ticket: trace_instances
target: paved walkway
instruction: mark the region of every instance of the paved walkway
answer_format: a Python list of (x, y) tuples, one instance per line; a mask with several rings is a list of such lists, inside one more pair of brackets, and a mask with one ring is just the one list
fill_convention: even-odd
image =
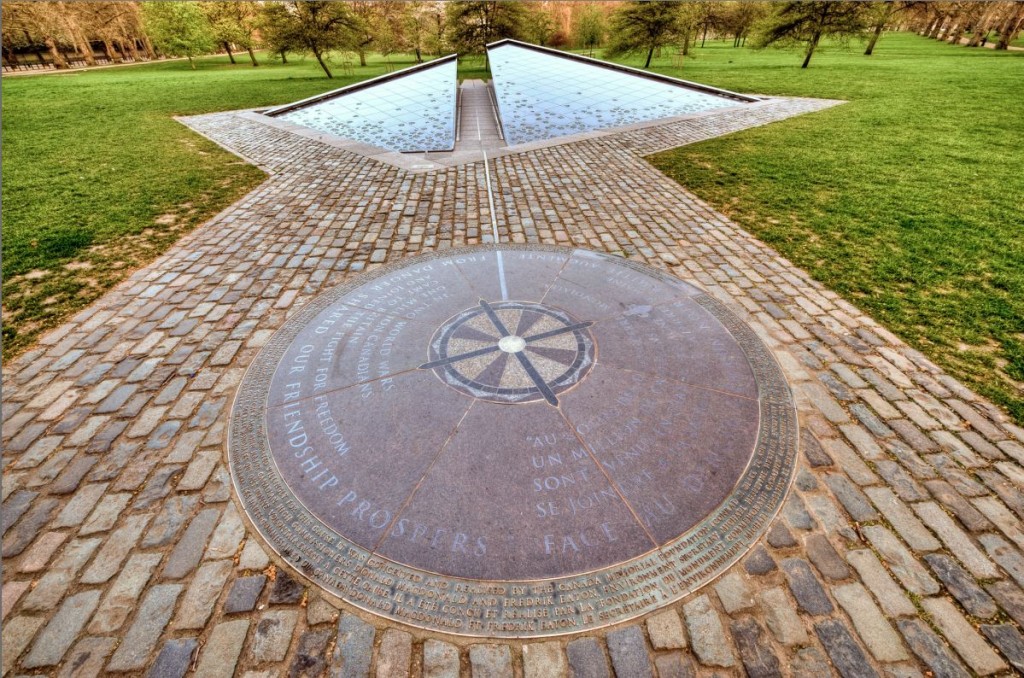
[[(571, 671), (578, 676), (795, 675), (893, 676), (999, 674), (1024, 667), (1024, 523), (1024, 431), (922, 356), (647, 164), (644, 154), (827, 107), (836, 102), (783, 99), (664, 125), (505, 155), (489, 163), (496, 213), (490, 214), (483, 162), (415, 173), (230, 114), (191, 118), (187, 123), (270, 170), (271, 178), (6, 367), (4, 372), (3, 583), (3, 674), (83, 675), (117, 672), (214, 676), (364, 676), (551, 676)], [(565, 244), (621, 254), (689, 278), (743, 316), (775, 351), (796, 393), (802, 427), (800, 469), (790, 498), (769, 534), (720, 580), (658, 614), (610, 630), (551, 642), (494, 643), (429, 634), (389, 624), (325, 597), (271, 558), (235, 506), (225, 463), (225, 428), (230, 400), (246, 366), (287, 316), (321, 291), (360, 271), (419, 252), (492, 240), (492, 215), (501, 241)]]

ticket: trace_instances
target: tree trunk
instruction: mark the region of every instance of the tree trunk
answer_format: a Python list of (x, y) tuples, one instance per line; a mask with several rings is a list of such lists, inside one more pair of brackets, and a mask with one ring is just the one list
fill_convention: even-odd
[(995, 48), (997, 50), (1008, 50), (1009, 44), (1021, 30), (1024, 25), (1024, 9), (1018, 9), (1015, 13), (1011, 15), (1003, 25), (999, 28), (999, 40)]
[(361, 67), (367, 67), (366, 55), (366, 51), (361, 47), (358, 51), (359, 58)]
[(807, 68), (809, 64), (814, 51), (817, 46), (821, 36), (820, 30), (815, 32), (809, 45), (803, 62), (801, 68)]
[(246, 47), (253, 67), (258, 67), (259, 65), (251, 45)]
[(654, 52), (654, 47), (652, 46), (649, 50), (647, 56), (646, 61), (643, 68), (645, 69), (649, 68)]
[(147, 35), (143, 35), (142, 40), (144, 49), (145, 49), (148, 59), (152, 60), (156, 59), (156, 54), (151, 41)]
[(91, 45), (84, 35), (80, 27), (72, 14), (68, 11), (63, 2), (58, 2), (57, 5), (62, 16), (69, 35), (73, 41), (75, 49), (81, 53), (87, 66), (95, 66), (96, 62)]
[(196, 66), (192, 56), (188, 55), (187, 57), (191, 68), (192, 70), (196, 70)]
[(708, 29), (708, 25), (706, 21), (703, 26), (703, 32), (701, 44), (701, 48), (703, 48), (705, 44)]
[(103, 42), (104, 47), (104, 51), (107, 56), (108, 60), (112, 63), (118, 63), (122, 61), (115, 50), (112, 42), (108, 39), (104, 39)]
[(327, 65), (325, 63), (319, 50), (313, 50), (315, 57), (329, 79), (333, 79), (333, 76)]
[(687, 29), (684, 34), (684, 39), (683, 48), (682, 52), (683, 56), (688, 56), (690, 47), (690, 31), (691, 30)]
[(122, 54), (126, 53), (126, 47), (131, 56), (133, 60), (137, 62), (139, 60), (139, 56), (136, 45), (134, 39), (130, 39), (121, 41), (121, 50)]
[(869, 56), (872, 55), (874, 49), (879, 39), (884, 28), (885, 21), (880, 21), (875, 27), (864, 54)]
[(57, 46), (56, 42), (53, 38), (48, 36), (44, 41), (50, 53), (54, 67), (58, 69), (64, 69), (68, 68), (67, 62)]
[(229, 57), (230, 63), (233, 65), (237, 63), (233, 55), (231, 47), (229, 41), (223, 41), (222, 44), (226, 52)]
[(418, 45), (415, 49), (416, 62), (419, 63), (423, 63), (423, 60), (420, 47)]
[(8, 63), (11, 67), (16, 67), (20, 65), (16, 55), (13, 50), (7, 47), (2, 47), (4, 58)]
[(286, 55), (286, 50), (282, 48), (279, 52), (280, 55), (282, 60), (282, 64), (286, 64), (288, 63)]

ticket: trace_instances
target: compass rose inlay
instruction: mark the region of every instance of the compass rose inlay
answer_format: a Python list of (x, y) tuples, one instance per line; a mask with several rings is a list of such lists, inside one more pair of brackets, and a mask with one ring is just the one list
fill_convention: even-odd
[(245, 512), (273, 550), (298, 572), (368, 613), (439, 632), (493, 638), (555, 636), (621, 623), (679, 600), (725, 571), (763, 534), (785, 499), (794, 471), (799, 430), (791, 392), (777, 363), (751, 327), (693, 284), (633, 261), (580, 249), (502, 244), (421, 254), (360, 276), (311, 300), (268, 340), (241, 382), (232, 412), (228, 449), (231, 473)]
[(558, 395), (574, 386), (587, 374), (594, 364), (595, 343), (588, 329), (593, 323), (589, 321), (577, 322), (564, 311), (538, 303), (512, 301), (490, 302), (480, 300), (479, 305), (463, 311), (442, 325), (430, 343), (430, 361), (421, 365), (419, 369), (430, 369), (446, 384), (472, 397), (503, 403), (523, 403), (543, 400), (553, 406), (558, 406)]

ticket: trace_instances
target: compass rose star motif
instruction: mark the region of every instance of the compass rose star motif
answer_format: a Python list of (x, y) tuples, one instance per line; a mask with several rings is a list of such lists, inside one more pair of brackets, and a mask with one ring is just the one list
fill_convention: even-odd
[(594, 342), (588, 330), (593, 321), (577, 322), (563, 311), (538, 303), (510, 301), (490, 302), (481, 299), (479, 305), (462, 312), (443, 325), (433, 337), (430, 348), (430, 361), (420, 365), (419, 369), (432, 370), (448, 385), (475, 397), (503, 403), (533, 402), (542, 399), (552, 406), (558, 407), (558, 394), (578, 383), (594, 364)]

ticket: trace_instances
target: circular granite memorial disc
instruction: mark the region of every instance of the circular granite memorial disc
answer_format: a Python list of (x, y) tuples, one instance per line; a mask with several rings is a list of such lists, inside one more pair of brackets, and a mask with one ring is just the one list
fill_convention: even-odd
[(624, 621), (680, 598), (713, 578), (745, 552), (772, 519), (786, 495), (793, 468), (798, 430), (791, 395), (777, 364), (750, 328), (701, 290), (664, 273), (619, 258), (566, 248), (501, 246), (453, 250), (409, 258), (326, 293), (304, 307), (272, 338), (243, 379), (232, 414), (229, 454), (233, 478), (246, 513), (274, 549), (309, 578), (361, 608), (430, 630), (491, 637), (529, 637), (573, 632)]

